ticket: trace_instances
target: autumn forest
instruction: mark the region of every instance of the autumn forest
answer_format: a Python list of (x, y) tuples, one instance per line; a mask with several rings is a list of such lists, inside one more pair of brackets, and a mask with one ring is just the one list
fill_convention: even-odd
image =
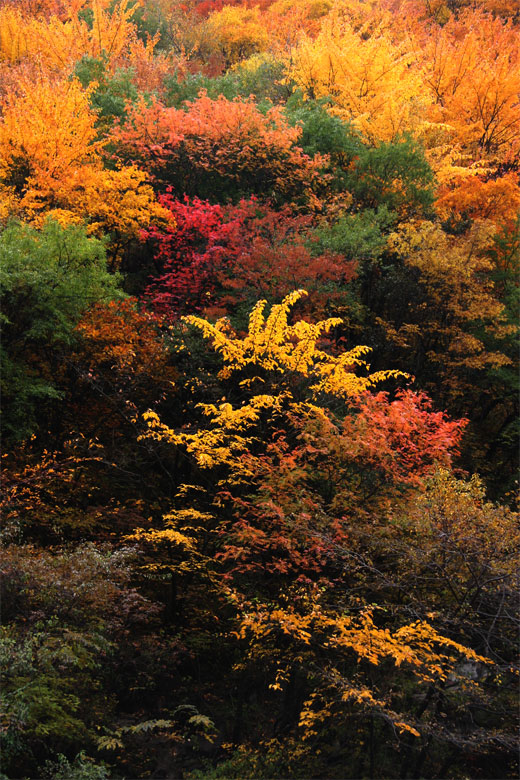
[(518, 466), (518, 300), (520, 253), (520, 8), (518, 0), (0, 0), (0, 248), (2, 443), (0, 780), (406, 779), (499, 780), (518, 777)]

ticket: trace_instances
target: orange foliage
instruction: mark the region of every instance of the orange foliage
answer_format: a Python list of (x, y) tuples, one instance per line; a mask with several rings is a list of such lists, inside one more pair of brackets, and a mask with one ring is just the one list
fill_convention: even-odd
[(476, 176), (461, 177), (449, 186), (445, 184), (439, 188), (436, 202), (439, 213), (446, 217), (453, 213), (459, 216), (466, 216), (473, 220), (478, 219), (491, 220), (497, 224), (514, 221), (520, 209), (520, 187), (517, 175), (510, 173), (499, 178), (484, 181)]
[(457, 8), (462, 9), (469, 7), (476, 7), (483, 11), (505, 18), (513, 18), (518, 21), (520, 11), (517, 0), (457, 0)]
[(125, 376), (126, 381), (146, 381), (156, 385), (164, 381), (168, 385), (172, 385), (173, 373), (168, 366), (168, 348), (161, 338), (157, 325), (157, 318), (137, 308), (137, 300), (129, 298), (123, 301), (115, 301), (108, 304), (98, 304), (90, 309), (83, 317), (76, 329), (84, 339), (84, 352), (88, 357), (88, 367), (91, 372), (105, 370)]
[(221, 177), (220, 199), (226, 196), (225, 187), (240, 187), (243, 178), (248, 195), (258, 190), (265, 196), (274, 193), (294, 194), (314, 202), (313, 187), (319, 185), (321, 157), (311, 159), (296, 146), (301, 133), (300, 128), (289, 126), (281, 110), (277, 106), (263, 114), (252, 100), (228, 100), (222, 96), (213, 101), (202, 91), (196, 101), (186, 104), (186, 110), (167, 108), (155, 99), (149, 104), (143, 98), (131, 108), (126, 123), (114, 130), (113, 137), (122, 156), (143, 165), (163, 184), (173, 184), (178, 193), (207, 195), (203, 188), (210, 185), (210, 175)]
[(324, 17), (328, 14), (332, 6), (331, 0), (276, 0), (266, 11), (264, 15), (265, 23), (269, 32), (269, 49), (275, 53), (288, 54), (293, 46), (297, 44), (302, 32), (313, 36), (318, 33)]
[[(3, 488), (0, 504), (6, 538), (19, 538), (21, 534), (34, 540), (54, 544), (73, 539), (85, 539), (93, 534), (98, 538), (110, 538), (116, 528), (128, 530), (143, 522), (139, 502), (131, 499), (120, 503), (114, 496), (114, 478), (117, 473), (117, 465), (111, 461), (103, 446), (97, 440), (78, 435), (72, 440), (63, 442), (60, 451), (33, 452), (29, 443), (3, 459)], [(106, 424), (110, 416), (101, 421)]]
[(8, 7), (15, 8), (25, 16), (32, 16), (36, 18), (48, 18), (53, 15), (62, 18), (66, 16), (71, 4), (68, 0), (3, 0), (2, 5)]
[(462, 149), (478, 158), (481, 154), (495, 156), (502, 160), (510, 157), (512, 147), (519, 145), (520, 105), (518, 99), (520, 88), (520, 37), (511, 23), (504, 22), (480, 11), (468, 10), (457, 18), (453, 17), (443, 26), (426, 27), (417, 31), (418, 54), (424, 69), (424, 81), (434, 100), (431, 117), (435, 121), (449, 126), (455, 141)]
[[(76, 352), (75, 358), (83, 376), (90, 384), (104, 388), (103, 396), (97, 404), (105, 408), (109, 396), (135, 410), (135, 404), (146, 399), (147, 403), (167, 392), (171, 394), (175, 373), (170, 364), (168, 348), (162, 339), (158, 327), (158, 319), (143, 311), (138, 311), (136, 299), (129, 299), (94, 306), (83, 316), (76, 329), (83, 339)], [(108, 403), (108, 409), (104, 409), (107, 419), (113, 416), (113, 404)], [(117, 425), (117, 419), (111, 422)]]
[(91, 90), (83, 90), (78, 81), (65, 81), (41, 77), (34, 83), (20, 82), (18, 94), (11, 93), (4, 102), (2, 119), (0, 127), (0, 174), (4, 180), (22, 155), (29, 168), (28, 175), (36, 177), (40, 188), (46, 190), (49, 181), (61, 176), (73, 166), (84, 165), (92, 162), (99, 153), (103, 144), (96, 140), (95, 115), (90, 108), (88, 99)]
[(137, 237), (140, 229), (157, 220), (167, 223), (171, 217), (157, 202), (143, 172), (131, 167), (113, 171), (104, 171), (101, 156), (105, 142), (97, 139), (96, 115), (89, 106), (90, 89), (84, 91), (77, 80), (67, 81), (40, 77), (34, 82), (25, 81), (20, 84), (18, 94), (12, 93), (6, 98), (0, 126), (0, 192), (4, 210), (11, 210), (38, 225), (50, 214), (64, 224), (85, 219), (91, 222), (91, 230), (95, 232), (102, 228), (115, 232), (118, 236)]
[(145, 43), (139, 38), (131, 39), (121, 54), (114, 62), (114, 65), (133, 69), (132, 81), (139, 91), (152, 91), (160, 94), (164, 85), (164, 80), (174, 69), (183, 67), (184, 61), (182, 57), (176, 57), (169, 52), (155, 53), (156, 37), (150, 39)]
[(85, 4), (85, 0), (76, 0), (68, 4), (67, 12), (58, 15), (54, 13), (47, 17), (41, 17), (28, 13), (24, 14), (20, 8), (6, 7), (0, 10), (0, 58), (15, 62), (25, 57), (37, 60), (43, 67), (56, 70), (70, 70), (75, 62), (86, 54), (95, 57), (103, 55), (111, 61), (118, 57), (134, 36), (135, 29), (131, 19), (136, 3), (131, 0), (122, 0), (111, 10), (109, 0), (91, 0), (90, 4), (93, 16), (91, 28), (79, 14)]

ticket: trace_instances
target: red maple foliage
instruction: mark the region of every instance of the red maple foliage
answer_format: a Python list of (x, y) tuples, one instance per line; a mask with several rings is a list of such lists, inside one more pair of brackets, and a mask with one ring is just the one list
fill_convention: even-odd
[(174, 319), (187, 311), (210, 310), (218, 300), (220, 313), (261, 297), (272, 299), (282, 297), (294, 288), (304, 287), (313, 294), (313, 307), (324, 308), (325, 300), (335, 297), (330, 285), (319, 295), (321, 287), (329, 282), (346, 284), (356, 276), (356, 262), (331, 253), (315, 256), (312, 252), (309, 232), (313, 222), (310, 216), (294, 215), (289, 207), (279, 211), (260, 203), (254, 196), (235, 205), (221, 206), (198, 198), (177, 200), (170, 191), (159, 200), (173, 214), (176, 227), (164, 231), (153, 227), (143, 233), (143, 238), (156, 242), (155, 260), (163, 271), (148, 286), (146, 293), (155, 311)]

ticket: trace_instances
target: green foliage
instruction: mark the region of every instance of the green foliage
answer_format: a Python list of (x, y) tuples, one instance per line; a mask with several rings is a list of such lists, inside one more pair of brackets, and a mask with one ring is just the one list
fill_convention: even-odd
[(105, 766), (96, 763), (82, 751), (75, 758), (72, 763), (62, 754), (58, 754), (56, 760), (47, 762), (42, 770), (42, 778), (45, 780), (107, 780), (109, 777), (109, 772)]
[(199, 72), (182, 74), (175, 72), (164, 80), (165, 92), (164, 101), (166, 105), (181, 108), (186, 101), (193, 102), (203, 89), (212, 100), (222, 95), (229, 100), (240, 98), (248, 99), (250, 95), (254, 95), (261, 110), (266, 110), (273, 105), (284, 102), (290, 90), (289, 86), (281, 83), (284, 76), (284, 67), (282, 63), (266, 55), (255, 55), (248, 60), (236, 66), (220, 76), (210, 77)]
[[(3, 694), (2, 719), (8, 725), (2, 737), (4, 765), (14, 767), (27, 765), (31, 756), (36, 754), (39, 740), (58, 747), (92, 740), (92, 733), (88, 725), (91, 716), (82, 711), (86, 704), (94, 705), (96, 686), (91, 676), (101, 655), (105, 655), (109, 646), (103, 637), (77, 633), (62, 627), (56, 619), (38, 622), (29, 636), (25, 637), (18, 628), (1, 629), (0, 646), (3, 673), (2, 688)], [(89, 686), (94, 695), (86, 698)]]
[(328, 101), (324, 100), (303, 100), (300, 92), (295, 92), (288, 101), (285, 110), (291, 124), (302, 126), (300, 144), (304, 151), (311, 156), (320, 153), (328, 155), (330, 160), (331, 186), (332, 190), (341, 191), (347, 189), (348, 169), (353, 160), (361, 154), (364, 148), (360, 135), (350, 126), (338, 117), (331, 115), (327, 109)]
[(268, 54), (256, 54), (247, 60), (235, 66), (228, 76), (234, 79), (238, 90), (237, 95), (245, 98), (253, 94), (260, 105), (265, 101), (275, 104), (284, 103), (291, 93), (292, 85), (285, 80), (285, 65)]
[(366, 208), (377, 208), (384, 205), (390, 210), (396, 212), (402, 219), (430, 215), (434, 198), (433, 193), (434, 176), (421, 148), (412, 138), (405, 138), (399, 141), (382, 142), (376, 147), (363, 147), (345, 179), (347, 188), (352, 194), (356, 202)]
[(308, 155), (321, 153), (329, 155), (330, 165), (328, 172), (331, 176), (330, 188), (334, 191), (347, 191), (352, 194), (356, 208), (376, 209), (383, 206), (402, 218), (430, 214), (433, 201), (433, 173), (424, 155), (424, 151), (413, 139), (406, 137), (396, 141), (380, 143), (374, 147), (363, 143), (360, 135), (347, 123), (327, 110), (329, 100), (303, 100), (298, 91), (288, 101), (285, 111), (291, 123), (302, 126), (301, 146)]
[[(291, 736), (287, 738), (276, 738), (261, 744), (258, 748), (248, 745), (242, 745), (236, 749), (224, 760), (214, 766), (208, 763), (203, 770), (188, 773), (188, 780), (251, 780), (269, 778), (281, 778), (338, 777), (338, 774), (331, 774), (331, 766), (327, 762), (327, 755), (323, 756), (323, 750), (317, 751), (299, 739)], [(341, 778), (348, 777), (343, 765)]]
[(23, 224), (10, 224), (0, 236), (0, 297), (2, 312), (3, 339), (0, 351), (2, 368), (3, 422), (5, 436), (16, 439), (24, 439), (36, 428), (38, 406), (42, 401), (61, 397), (54, 378), (59, 360), (59, 352), (73, 343), (73, 330), (84, 310), (93, 303), (118, 297), (117, 277), (109, 274), (106, 268), (105, 250), (102, 241), (89, 237), (82, 226), (61, 227), (57, 222), (48, 221), (41, 231)]
[(314, 233), (315, 242), (311, 245), (316, 254), (327, 251), (340, 254), (348, 259), (363, 260), (377, 260), (381, 255), (386, 243), (385, 233), (395, 217), (385, 205), (376, 210), (367, 209), (356, 214), (344, 215), (331, 224), (326, 224), (318, 228)]
[[(126, 663), (126, 638), (132, 635), (132, 648), (138, 633), (157, 614), (157, 608), (137, 593), (130, 585), (132, 555), (128, 550), (116, 552), (109, 548), (83, 544), (72, 550), (42, 551), (28, 545), (3, 548), (0, 575), (4, 625), (0, 639), (0, 664), (2, 672), (2, 721), (5, 726), (1, 735), (3, 766), (10, 775), (37, 777), (37, 765), (50, 756), (62, 752), (72, 757), (81, 749), (95, 748), (100, 730), (111, 722), (119, 678), (119, 665)], [(90, 763), (77, 757), (74, 771), (94, 771)], [(139, 686), (141, 676), (134, 664), (132, 686)]]
[(172, 37), (170, 27), (159, 2), (156, 0), (147, 0), (146, 4), (136, 5), (132, 18), (138, 37), (146, 43), (150, 38), (159, 37), (154, 48), (158, 51), (168, 51), (172, 44)]
[(230, 101), (238, 96), (236, 80), (228, 74), (217, 77), (209, 77), (199, 72), (182, 74), (175, 71), (165, 78), (164, 85), (165, 89), (164, 102), (168, 107), (182, 108), (186, 101), (193, 102), (202, 90), (206, 91), (210, 98), (215, 99), (222, 95)]
[(107, 57), (96, 58), (85, 54), (75, 67), (75, 74), (84, 88), (96, 80), (97, 86), (91, 97), (92, 107), (98, 111), (100, 126), (107, 126), (115, 119), (125, 119), (127, 102), (137, 100), (138, 92), (132, 81), (134, 71), (130, 68), (118, 68), (112, 76), (107, 72)]

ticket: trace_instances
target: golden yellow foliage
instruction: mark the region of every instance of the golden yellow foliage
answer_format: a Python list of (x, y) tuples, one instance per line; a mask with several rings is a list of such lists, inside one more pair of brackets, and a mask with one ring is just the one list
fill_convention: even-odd
[(0, 9), (0, 59), (13, 63), (25, 58), (35, 60), (46, 69), (63, 71), (70, 70), (74, 63), (86, 54), (97, 58), (103, 54), (110, 61), (115, 60), (135, 36), (135, 27), (130, 20), (137, 4), (134, 0), (121, 0), (113, 8), (108, 0), (91, 0), (88, 4), (92, 12), (92, 27), (80, 16), (80, 12), (86, 4), (85, 0), (69, 2), (68, 12), (65, 17), (52, 15), (48, 18), (25, 15), (19, 10), (8, 6)]
[[(418, 729), (390, 707), (390, 701), (378, 696), (376, 687), (354, 682), (339, 671), (352, 653), (359, 663), (366, 662), (372, 666), (378, 666), (386, 660), (391, 661), (396, 669), (402, 666), (421, 683), (438, 683), (457, 676), (455, 667), (461, 658), (475, 663), (492, 664), (490, 660), (476, 653), (471, 649), (440, 634), (428, 622), (420, 621), (405, 625), (395, 631), (375, 626), (372, 609), (365, 609), (357, 616), (327, 614), (316, 601), (310, 610), (302, 613), (291, 607), (270, 609), (267, 605), (251, 606), (242, 619), (238, 637), (249, 641), (251, 658), (264, 658), (282, 643), (292, 648), (287, 658), (296, 654), (300, 659), (308, 652), (314, 655), (319, 651), (326, 673), (327, 684), (310, 696), (303, 706), (299, 723), (305, 740), (316, 734), (315, 725), (331, 717), (337, 718), (343, 704), (355, 704), (369, 711), (377, 711), (399, 730), (419, 736)], [(285, 682), (283, 671), (278, 667), (272, 688), (280, 690)]]
[(56, 79), (40, 76), (34, 81), (26, 80), (20, 83), (18, 92), (9, 94), (5, 100), (0, 126), (0, 199), (3, 211), (20, 215), (39, 227), (49, 215), (64, 224), (85, 220), (89, 222), (93, 233), (108, 231), (112, 233), (117, 244), (122, 238), (136, 238), (141, 229), (158, 220), (164, 224), (171, 222), (171, 215), (156, 200), (153, 190), (146, 182), (146, 175), (133, 166), (113, 171), (104, 169), (101, 155), (105, 142), (98, 139), (95, 125), (96, 117), (89, 104), (90, 89), (84, 90), (77, 80)]
[(12, 166), (23, 158), (29, 168), (29, 175), (38, 179), (38, 186), (45, 190), (51, 180), (61, 177), (73, 167), (91, 163), (104, 145), (96, 139), (97, 132), (95, 126), (96, 117), (89, 105), (90, 89), (84, 90), (77, 80), (53, 79), (42, 75), (33, 82), (27, 80), (20, 82), (17, 93), (9, 93), (4, 102), (0, 126), (0, 177), (4, 179), (12, 174)]
[[(459, 237), (449, 236), (436, 224), (425, 222), (420, 224), (405, 224), (389, 237), (389, 246), (400, 256), (407, 265), (420, 271), (422, 283), (427, 289), (433, 305), (431, 322), (424, 321), (421, 328), (423, 343), (430, 344), (429, 358), (442, 363), (446, 369), (462, 366), (479, 369), (510, 364), (512, 360), (501, 352), (487, 350), (482, 340), (470, 331), (471, 323), (482, 322), (485, 330), (495, 338), (503, 338), (515, 330), (509, 323), (505, 308), (495, 294), (493, 282), (489, 274), (494, 267), (486, 252), (492, 245), (495, 228), (492, 223), (484, 222), (474, 225), (467, 235)], [(441, 320), (436, 314), (439, 310), (447, 312)]]
[(420, 69), (412, 67), (416, 59), (409, 42), (394, 43), (387, 31), (379, 28), (366, 37), (362, 30), (356, 30), (348, 20), (332, 13), (324, 22), (320, 32), (314, 41), (306, 36), (292, 52), (293, 62), (289, 69), (289, 74), (308, 97), (315, 98), (331, 96), (334, 100), (333, 112), (354, 125), (372, 143), (391, 140), (401, 133), (415, 131), (426, 118), (430, 98), (423, 88)]
[(27, 34), (27, 27), (20, 12), (15, 8), (8, 6), (4, 6), (0, 11), (0, 61), (17, 62), (26, 54), (28, 49)]
[(285, 297), (281, 304), (273, 306), (268, 318), (264, 317), (265, 301), (258, 302), (250, 314), (248, 334), (242, 339), (230, 331), (226, 320), (219, 320), (215, 325), (202, 318), (193, 316), (185, 317), (184, 321), (200, 329), (226, 363), (220, 373), (221, 378), (228, 379), (245, 368), (251, 367), (257, 374), (238, 383), (245, 389), (254, 384), (268, 382), (277, 389), (277, 394), (254, 394), (237, 408), (223, 398), (220, 405), (198, 404), (204, 415), (209, 418), (210, 427), (201, 428), (194, 433), (174, 430), (163, 424), (155, 412), (149, 411), (143, 416), (148, 428), (144, 436), (180, 447), (193, 456), (198, 466), (204, 470), (223, 466), (227, 467), (226, 485), (247, 482), (254, 474), (254, 460), (243, 456), (249, 454), (255, 434), (255, 428), (267, 411), (271, 420), (279, 414), (287, 413), (315, 418), (326, 417), (326, 411), (308, 401), (296, 402), (290, 388), (292, 379), (306, 382), (311, 396), (327, 393), (342, 398), (358, 395), (384, 379), (405, 375), (397, 371), (380, 371), (366, 377), (359, 377), (353, 372), (356, 367), (368, 367), (361, 357), (370, 350), (366, 347), (357, 347), (337, 357), (330, 355), (316, 347), (320, 337), (342, 321), (334, 318), (313, 324), (301, 320), (292, 325), (288, 325), (288, 315), (293, 304), (306, 293), (302, 290), (297, 290)]
[(227, 67), (258, 52), (264, 51), (268, 45), (269, 39), (258, 8), (249, 8), (241, 6), (225, 6), (222, 10), (212, 13), (207, 21), (205, 31), (208, 36), (212, 46), (223, 56)]
[(269, 315), (265, 318), (264, 311), (267, 301), (259, 301), (250, 313), (248, 334), (242, 339), (229, 332), (227, 319), (221, 319), (215, 325), (199, 317), (193, 316), (184, 317), (184, 321), (200, 329), (205, 338), (212, 340), (213, 347), (224, 359), (225, 365), (220, 374), (223, 379), (250, 365), (269, 371), (280, 373), (292, 373), (311, 379), (314, 383), (309, 387), (315, 394), (323, 392), (337, 395), (341, 397), (356, 395), (390, 376), (403, 376), (399, 371), (380, 371), (366, 377), (359, 377), (353, 372), (356, 367), (369, 368), (361, 357), (371, 351), (367, 346), (357, 346), (336, 358), (317, 347), (320, 338), (343, 321), (338, 318), (330, 318), (314, 324), (299, 319), (294, 325), (288, 325), (288, 318), (291, 307), (303, 296), (307, 294), (305, 290), (296, 290), (285, 297), (281, 304), (273, 306)]

